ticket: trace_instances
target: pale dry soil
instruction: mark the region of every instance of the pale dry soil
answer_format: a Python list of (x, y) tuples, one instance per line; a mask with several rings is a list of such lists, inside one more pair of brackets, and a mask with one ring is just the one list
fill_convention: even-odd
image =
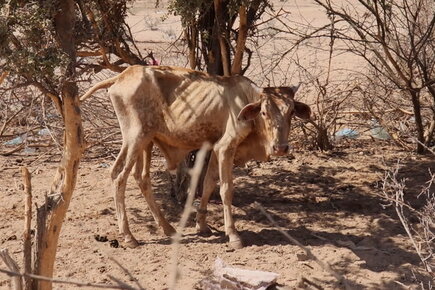
[[(387, 202), (380, 200), (384, 171), (401, 159), (402, 167), (400, 175), (407, 178), (406, 198), (417, 206), (422, 204), (416, 196), (428, 178), (428, 168), (435, 169), (433, 157), (422, 157), (401, 151), (381, 142), (354, 140), (340, 144), (334, 151), (324, 153), (302, 150), (293, 153), (294, 158), (284, 157), (263, 163), (250, 162), (247, 167), (234, 169), (235, 194), (234, 213), (237, 227), (245, 243), (245, 248), (234, 251), (227, 247), (223, 229), (222, 206), (218, 197), (210, 203), (208, 220), (214, 234), (208, 238), (196, 235), (192, 216), (181, 244), (179, 289), (196, 289), (199, 281), (209, 274), (217, 257), (235, 267), (275, 272), (279, 274), (278, 283), (291, 289), (342, 289), (333, 277), (312, 260), (308, 259), (300, 248), (286, 239), (254, 205), (255, 201), (262, 204), (282, 228), (348, 280), (352, 289), (399, 289), (416, 288), (419, 279), (426, 279), (420, 275), (419, 260), (398, 220), (393, 208), (382, 208)], [(168, 287), (172, 253), (171, 241), (157, 227), (133, 178), (129, 179), (126, 195), (127, 211), (132, 231), (141, 244), (138, 248), (111, 247), (109, 242), (99, 242), (94, 237), (98, 235), (120, 241), (113, 202), (109, 169), (119, 149), (102, 147), (86, 152), (80, 167), (77, 186), (61, 234), (56, 264), (55, 277), (97, 283), (111, 283), (108, 274), (134, 285), (134, 281), (110, 259), (115, 258), (147, 289), (164, 289)], [(21, 237), (23, 229), (24, 196), (21, 186), (20, 166), (25, 165), (31, 170), (34, 200), (39, 206), (52, 181), (60, 156), (56, 149), (51, 149), (50, 153), (18, 154), (0, 158), (0, 248), (7, 248), (21, 267), (23, 255)], [(186, 52), (171, 44), (181, 33), (179, 19), (171, 16), (163, 23), (157, 22), (167, 12), (148, 1), (138, 1), (128, 20), (144, 54), (152, 50), (162, 64), (187, 66)], [(170, 186), (162, 157), (156, 151), (152, 169), (153, 188), (157, 199), (171, 223), (176, 227), (183, 209), (170, 195)], [(323, 12), (310, 1), (274, 1), (277, 10), (280, 4), (295, 17), (302, 17), (309, 22), (328, 22)], [(273, 42), (261, 48), (261, 53), (266, 60), (281, 47), (287, 49), (285, 38), (280, 45)], [(299, 80), (276, 71), (276, 85), (291, 85)], [(267, 84), (262, 71), (257, 75), (251, 72), (247, 75), (260, 85)], [(0, 289), (8, 289), (11, 283), (6, 275), (0, 274)], [(341, 55), (337, 62), (356, 67), (356, 62)], [(55, 289), (76, 289), (76, 287), (55, 284)]]
[[(384, 208), (380, 205), (385, 204), (377, 195), (382, 193), (382, 177), (386, 168), (395, 164), (398, 158), (402, 159), (401, 177), (407, 177), (406, 197), (418, 205), (421, 201), (415, 196), (428, 177), (428, 168), (435, 168), (433, 158), (418, 156), (397, 150), (384, 143), (356, 140), (343, 145), (330, 152), (294, 151), (294, 158), (284, 157), (263, 163), (250, 162), (246, 167), (234, 169), (235, 196), (233, 204), (237, 227), (246, 245), (243, 249), (233, 251), (227, 247), (223, 229), (223, 212), (219, 198), (215, 198), (209, 206), (209, 222), (214, 234), (209, 237), (197, 236), (194, 226), (193, 215), (183, 237), (179, 262), (181, 273), (178, 289), (196, 289), (199, 281), (209, 274), (217, 257), (235, 267), (275, 272), (279, 274), (278, 283), (293, 289), (341, 289), (335, 279), (314, 261), (305, 257), (302, 250), (283, 236), (254, 205), (255, 201), (262, 204), (282, 228), (347, 279), (353, 289), (405, 289), (402, 285), (415, 287), (419, 278), (419, 260), (413, 249), (392, 208)], [(94, 235), (107, 236), (109, 240), (119, 239), (108, 167), (114, 162), (109, 151), (106, 158), (91, 158), (89, 151), (80, 166), (77, 186), (61, 234), (56, 264), (55, 277), (98, 283), (109, 283), (108, 273), (133, 285), (131, 279), (110, 258), (114, 258), (132, 273), (146, 289), (164, 289), (168, 285), (172, 251), (171, 242), (157, 227), (133, 178), (129, 179), (126, 196), (131, 229), (141, 244), (138, 248), (111, 247), (109, 242), (98, 242)], [(19, 166), (26, 165), (31, 169), (34, 200), (39, 205), (53, 178), (59, 155), (15, 156), (0, 158), (0, 248), (7, 248), (15, 259), (22, 265), (22, 236), (24, 203)], [(183, 208), (170, 195), (170, 186), (162, 157), (156, 151), (152, 168), (152, 176), (155, 195), (170, 222), (176, 227)], [(0, 274), (0, 289), (8, 289), (10, 283), (7, 276)], [(75, 289), (75, 287), (56, 284), (54, 289)]]

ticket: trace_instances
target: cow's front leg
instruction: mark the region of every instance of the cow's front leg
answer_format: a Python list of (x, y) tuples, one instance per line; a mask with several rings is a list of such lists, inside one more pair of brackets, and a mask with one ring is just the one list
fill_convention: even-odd
[(229, 243), (230, 247), (238, 249), (243, 247), (242, 241), (239, 235), (236, 230), (232, 214), (233, 186), (232, 168), (234, 159), (235, 149), (230, 147), (225, 146), (223, 147), (218, 147), (215, 151), (218, 158), (219, 169), (220, 187), (220, 195), (222, 200), (224, 212), (224, 216), (225, 232), (229, 239)]

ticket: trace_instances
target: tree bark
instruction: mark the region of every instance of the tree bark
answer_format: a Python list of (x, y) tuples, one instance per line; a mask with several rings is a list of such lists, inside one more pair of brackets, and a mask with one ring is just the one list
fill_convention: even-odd
[[(28, 274), (32, 274), (32, 256), (31, 233), (31, 228), (32, 208), (31, 206), (32, 202), (31, 177), (27, 167), (22, 167), (22, 171), (24, 187), (24, 193), (26, 194), (25, 211), (25, 218), (23, 236), (23, 264), (24, 272)], [(24, 290), (28, 290), (32, 289), (32, 281), (30, 277), (24, 277)]]
[[(37, 258), (34, 262), (34, 266), (36, 274), (48, 277), (53, 277), (55, 259), (60, 232), (76, 183), (78, 168), (83, 149), (83, 132), (77, 84), (74, 82), (76, 51), (74, 37), (75, 13), (75, 2), (72, 0), (66, 0), (59, 3), (58, 14), (54, 16), (57, 38), (60, 47), (69, 57), (69, 63), (65, 75), (66, 80), (62, 86), (62, 111), (64, 116), (65, 128), (63, 157), (55, 176), (46, 204), (41, 207), (46, 210), (39, 209), (41, 216), (37, 218), (43, 222), (43, 228), (38, 243), (37, 254)], [(37, 289), (52, 290), (52, 283), (49, 281), (39, 281)]]
[(417, 140), (420, 142), (417, 142), (416, 153), (421, 154), (425, 153), (425, 148), (423, 145), (425, 141), (424, 134), (424, 129), (421, 112), (421, 106), (418, 92), (415, 91), (411, 89), (409, 92), (410, 92), (413, 108), (415, 121)]
[(231, 74), (233, 75), (242, 73), (242, 67), (243, 55), (245, 48), (246, 41), (248, 33), (247, 13), (245, 5), (241, 5), (239, 9), (239, 30), (237, 40), (236, 50), (234, 56), (233, 62), (231, 70)]
[(431, 112), (432, 116), (432, 120), (427, 131), (425, 135), (425, 143), (428, 147), (430, 144), (434, 136), (435, 128), (435, 86), (431, 85), (427, 87), (430, 94), (432, 97), (432, 107)]
[[(36, 274), (48, 277), (53, 277), (54, 266), (58, 241), (61, 229), (76, 183), (78, 168), (83, 148), (83, 132), (80, 113), (77, 86), (73, 83), (67, 83), (64, 88), (63, 97), (63, 101), (65, 120), (65, 137), (64, 152), (62, 160), (55, 177), (46, 205), (42, 205), (48, 208), (45, 214), (47, 215), (44, 232), (41, 238), (38, 255), (38, 259), (35, 263), (38, 270)], [(52, 289), (51, 281), (39, 281), (39, 289), (47, 290)]]
[(218, 37), (220, 48), (222, 60), (223, 70), (223, 75), (226, 76), (230, 76), (231, 74), (231, 64), (230, 60), (228, 47), (227, 42), (226, 44), (227, 38), (225, 37), (226, 31), (225, 26), (225, 22), (223, 16), (222, 0), (214, 0), (215, 15), (217, 23), (218, 33)]
[(191, 69), (195, 69), (197, 65), (196, 53), (197, 47), (197, 38), (198, 32), (194, 22), (187, 27), (185, 29), (185, 36), (186, 34), (187, 43), (189, 51), (189, 61), (190, 67)]

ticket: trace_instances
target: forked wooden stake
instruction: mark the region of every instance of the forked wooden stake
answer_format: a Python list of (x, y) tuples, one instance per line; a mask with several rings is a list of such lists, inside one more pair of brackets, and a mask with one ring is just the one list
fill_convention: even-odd
[[(24, 165), (21, 169), (23, 180), (24, 188), (24, 192), (26, 196), (25, 203), (24, 221), (23, 244), (23, 253), (24, 257), (23, 261), (25, 273), (32, 274), (32, 256), (31, 233), (32, 205), (31, 207), (32, 199), (31, 176), (28, 169)], [(32, 285), (32, 281), (30, 277), (24, 275), (24, 290), (30, 290)]]

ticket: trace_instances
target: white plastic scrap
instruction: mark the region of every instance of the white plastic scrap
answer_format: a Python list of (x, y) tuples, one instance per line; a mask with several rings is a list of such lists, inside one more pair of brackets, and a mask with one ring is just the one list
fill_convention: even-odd
[(205, 289), (223, 289), (246, 290), (265, 290), (270, 286), (275, 284), (279, 274), (270, 272), (237, 268), (227, 266), (223, 260), (218, 257), (215, 262), (213, 276), (214, 276), (211, 280), (203, 281), (203, 285)]

